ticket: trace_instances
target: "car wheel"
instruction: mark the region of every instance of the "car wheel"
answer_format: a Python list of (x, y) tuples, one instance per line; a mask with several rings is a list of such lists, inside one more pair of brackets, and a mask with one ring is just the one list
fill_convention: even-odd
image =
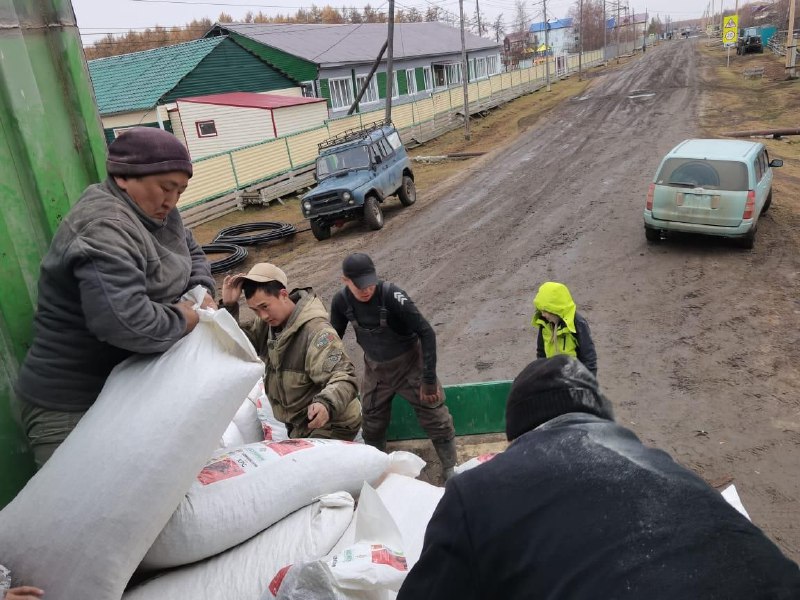
[(402, 205), (405, 206), (410, 206), (416, 202), (416, 194), (415, 183), (411, 177), (404, 175), (403, 178), (403, 182), (398, 192), (398, 196)]
[(772, 190), (770, 190), (764, 205), (762, 209), (761, 214), (762, 214), (766, 213), (769, 209), (771, 205), (772, 199)]
[(364, 208), (364, 219), (369, 228), (374, 230), (378, 230), (382, 228), (384, 224), (384, 219), (380, 204), (375, 196), (368, 196), (365, 201)]
[(754, 247), (756, 235), (756, 228), (754, 227), (743, 237), (739, 239), (739, 244), (741, 248), (748, 249), (753, 249)]
[(317, 219), (311, 219), (310, 224), (312, 233), (318, 241), (322, 241), (330, 238), (331, 234), (331, 226), (323, 224)]
[(660, 242), (661, 238), (661, 234), (660, 230), (649, 227), (645, 227), (645, 232), (646, 240), (651, 243), (656, 243)]

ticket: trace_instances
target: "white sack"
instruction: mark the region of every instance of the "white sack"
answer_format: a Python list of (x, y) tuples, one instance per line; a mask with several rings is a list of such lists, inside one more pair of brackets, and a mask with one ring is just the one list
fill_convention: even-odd
[(243, 332), (226, 311), (198, 310), (201, 320), (195, 330), (162, 355), (136, 355), (114, 368), (96, 402), (50, 459), (0, 515), (0, 545), (4, 562), (12, 571), (18, 584), (45, 588), (48, 600), (119, 600), (129, 578), (185, 494), (245, 396), (263, 372), (263, 366)]
[(726, 489), (721, 492), (722, 497), (741, 514), (749, 520), (752, 521), (741, 500), (735, 487), (735, 485), (731, 484)]
[(219, 446), (221, 448), (229, 448), (265, 440), (264, 435), (257, 413), (256, 403), (248, 397), (242, 404), (234, 416), (233, 419), (223, 434)]
[(388, 474), (374, 493), (370, 488), (362, 491), (354, 521), (328, 556), (322, 560), (285, 567), (276, 574), (261, 600), (388, 600), (395, 598), (406, 574), (420, 558), (427, 525), (444, 492), (442, 488), (399, 474)]
[(294, 439), (281, 442), (260, 442), (216, 454), (199, 473), (187, 494), (141, 564), (146, 568), (164, 568), (183, 565), (215, 555), (241, 543), (321, 495), (341, 490), (356, 495), (365, 481), (374, 483), (387, 471), (395, 460), (404, 461), (406, 453), (392, 453), (402, 458), (394, 459), (370, 446), (335, 440), (315, 439)]
[(170, 571), (138, 586), (125, 594), (122, 600), (258, 600), (275, 572), (287, 563), (314, 560), (327, 554), (353, 519), (354, 501), (349, 494), (340, 492), (323, 496), (316, 502), (293, 513), (244, 543), (225, 552), (198, 563)]
[(464, 472), (480, 465), (494, 458), (498, 453), (488, 453), (473, 458), (459, 465), (454, 468), (455, 473), (458, 474)]
[(251, 391), (248, 397), (255, 404), (257, 411), (257, 417), (260, 423), (262, 430), (262, 439), (269, 441), (280, 441), (290, 439), (285, 424), (278, 420), (274, 415), (272, 408), (265, 390), (264, 383), (262, 378)]

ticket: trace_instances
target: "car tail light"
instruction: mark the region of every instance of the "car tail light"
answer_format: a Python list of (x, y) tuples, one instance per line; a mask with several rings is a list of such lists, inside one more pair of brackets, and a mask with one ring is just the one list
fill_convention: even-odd
[(655, 186), (655, 184), (651, 183), (648, 190), (646, 202), (646, 210), (652, 211)]
[(749, 190), (748, 193), (743, 215), (743, 220), (752, 219), (755, 207), (755, 190)]

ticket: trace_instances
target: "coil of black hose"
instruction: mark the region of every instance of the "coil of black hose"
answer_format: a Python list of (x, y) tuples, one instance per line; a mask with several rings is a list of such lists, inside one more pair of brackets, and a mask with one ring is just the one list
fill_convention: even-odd
[(240, 246), (260, 244), (278, 240), (296, 234), (297, 230), (295, 226), (288, 223), (274, 222), (252, 222), (227, 227), (220, 230), (212, 243), (220, 243), (235, 244)]
[(211, 272), (214, 273), (224, 272), (241, 263), (247, 258), (248, 254), (246, 249), (237, 245), (226, 243), (218, 243), (214, 242), (201, 247), (205, 254), (217, 254), (228, 253), (229, 255), (224, 258), (210, 262)]

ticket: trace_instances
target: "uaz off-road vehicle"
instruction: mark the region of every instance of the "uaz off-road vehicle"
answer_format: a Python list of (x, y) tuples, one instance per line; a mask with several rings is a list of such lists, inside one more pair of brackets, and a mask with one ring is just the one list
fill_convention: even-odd
[(318, 241), (330, 238), (332, 226), (341, 226), (345, 221), (362, 218), (371, 229), (377, 230), (383, 228), (384, 220), (381, 204), (388, 196), (397, 195), (404, 207), (412, 205), (416, 199), (414, 177), (408, 156), (397, 131), (391, 122), (376, 122), (362, 128), (348, 130), (319, 144), (319, 154), (316, 165), (317, 186), (301, 198), (303, 216), (310, 220), (311, 230)]

